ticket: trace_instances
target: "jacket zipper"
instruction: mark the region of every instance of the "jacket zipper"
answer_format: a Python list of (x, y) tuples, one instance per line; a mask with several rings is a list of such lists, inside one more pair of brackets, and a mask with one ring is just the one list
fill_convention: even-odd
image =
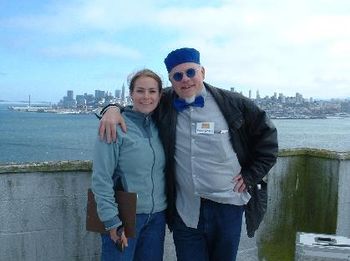
[(152, 201), (152, 208), (150, 214), (153, 214), (155, 202), (154, 201), (154, 182), (153, 175), (155, 163), (155, 157), (156, 159), (155, 151), (152, 144), (150, 134), (150, 125), (149, 116), (146, 117), (147, 124), (147, 129), (149, 144), (153, 154), (153, 161), (151, 169), (151, 175), (152, 189), (151, 193)]

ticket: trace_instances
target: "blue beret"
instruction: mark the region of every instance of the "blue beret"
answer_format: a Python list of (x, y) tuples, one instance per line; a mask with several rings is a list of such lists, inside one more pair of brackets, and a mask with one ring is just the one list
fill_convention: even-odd
[(183, 63), (190, 62), (200, 64), (200, 52), (193, 48), (181, 48), (173, 51), (168, 54), (164, 61), (165, 64), (168, 72), (169, 72), (176, 66)]

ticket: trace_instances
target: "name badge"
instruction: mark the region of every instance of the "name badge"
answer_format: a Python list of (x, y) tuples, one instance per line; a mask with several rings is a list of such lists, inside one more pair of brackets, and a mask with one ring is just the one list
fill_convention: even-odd
[(198, 122), (196, 125), (196, 134), (214, 134), (214, 122)]

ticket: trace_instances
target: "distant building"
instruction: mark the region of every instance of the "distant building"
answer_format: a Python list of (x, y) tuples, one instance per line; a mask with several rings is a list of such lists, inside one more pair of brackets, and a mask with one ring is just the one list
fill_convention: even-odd
[(261, 96), (260, 98), (259, 90), (257, 90), (256, 93), (256, 100), (260, 100)]
[(74, 96), (73, 90), (68, 90), (67, 93), (67, 98), (71, 100), (75, 99), (73, 97), (73, 94)]
[(107, 94), (104, 99), (104, 105), (108, 105), (110, 103), (114, 103), (114, 98), (111, 93), (107, 93)]
[(285, 95), (284, 97), (283, 93), (279, 93), (278, 97), (278, 101), (281, 103), (285, 103), (286, 102)]
[(301, 94), (297, 92), (295, 96), (296, 103), (300, 104), (303, 103), (303, 98), (302, 94)]
[(115, 98), (120, 99), (121, 97), (121, 91), (122, 90), (118, 89), (116, 90), (115, 91)]
[(125, 93), (125, 87), (124, 82), (122, 86), (121, 101), (124, 102), (125, 102), (125, 96), (126, 98)]
[(79, 108), (85, 108), (86, 106), (86, 101), (84, 95), (76, 95), (76, 106)]
[(350, 100), (347, 100), (341, 103), (341, 110), (344, 112), (350, 113)]
[(90, 94), (84, 93), (84, 97), (86, 102), (86, 105), (89, 107), (93, 107), (95, 104), (95, 98), (93, 94)]
[(95, 98), (96, 102), (101, 101), (103, 98), (104, 100), (105, 95), (105, 91), (97, 90), (95, 90)]
[(74, 94), (72, 90), (68, 90), (67, 92), (67, 96), (64, 96), (62, 102), (63, 107), (66, 108), (72, 108), (76, 107), (76, 101), (73, 97)]
[(131, 105), (133, 103), (131, 97), (129, 96), (127, 96), (125, 101), (126, 105)]

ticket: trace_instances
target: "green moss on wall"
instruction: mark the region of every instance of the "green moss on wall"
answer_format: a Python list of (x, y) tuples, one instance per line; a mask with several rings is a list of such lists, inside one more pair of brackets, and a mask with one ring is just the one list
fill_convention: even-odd
[(334, 164), (334, 160), (325, 160), (318, 157), (303, 155), (290, 158), (286, 167), (286, 173), (279, 177), (277, 172), (274, 178), (277, 179), (281, 197), (280, 199), (275, 199), (278, 203), (274, 210), (277, 211), (276, 220), (273, 220), (273, 224), (268, 224), (269, 228), (267, 234), (261, 236), (259, 247), (259, 256), (261, 260), (278, 261), (282, 261), (294, 260), (296, 233), (297, 231), (319, 233), (334, 234), (336, 229), (337, 216), (338, 174), (337, 164)]

